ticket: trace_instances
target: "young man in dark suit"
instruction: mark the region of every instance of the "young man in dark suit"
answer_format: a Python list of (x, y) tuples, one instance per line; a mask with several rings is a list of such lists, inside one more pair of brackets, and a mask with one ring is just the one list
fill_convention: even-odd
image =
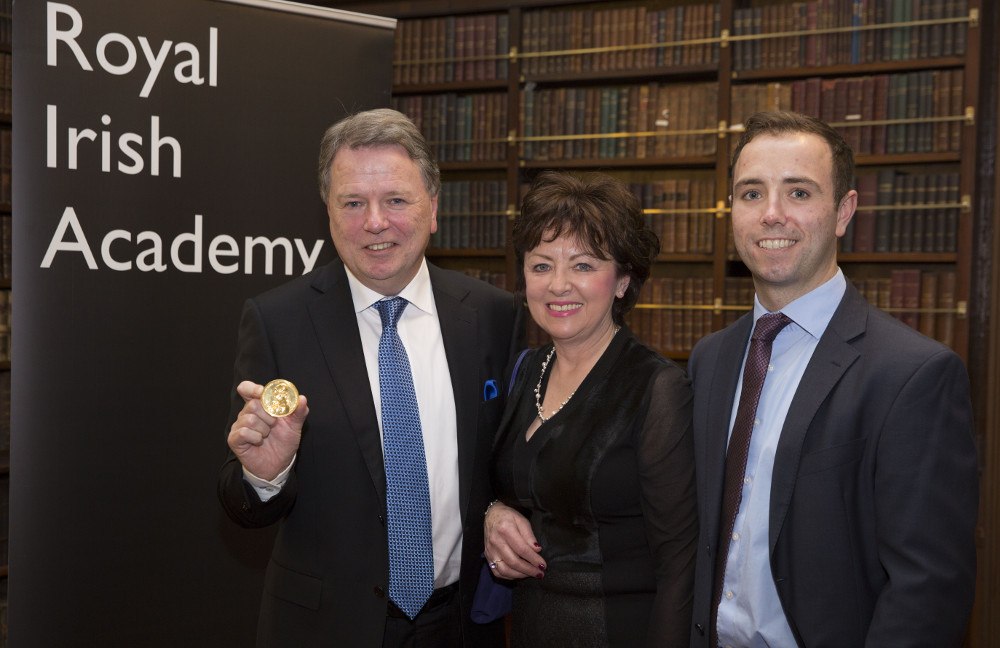
[[(490, 499), (487, 464), (493, 436), (503, 408), (502, 372), (517, 343), (521, 314), (511, 295), (487, 284), (426, 263), (423, 253), (436, 226), (440, 175), (425, 139), (405, 116), (393, 110), (374, 110), (348, 117), (330, 128), (322, 140), (319, 164), (320, 190), (328, 209), (331, 234), (339, 259), (312, 273), (246, 302), (242, 317), (228, 442), (230, 453), (219, 478), (219, 496), (229, 516), (246, 527), (280, 524), (266, 578), (258, 631), (258, 646), (502, 646), (502, 622), (481, 626), (471, 623), (469, 611), (481, 564), (483, 514)], [(276, 378), (291, 380), (302, 394), (292, 415), (277, 417), (266, 412), (261, 401), (264, 383)], [(382, 319), (391, 301), (399, 324)], [(404, 385), (409, 397), (387, 391)], [(391, 338), (397, 346), (387, 351), (381, 344)], [(406, 364), (398, 366), (400, 342)]]
[(950, 350), (870, 306), (837, 268), (836, 247), (856, 209), (853, 153), (840, 135), (823, 122), (792, 113), (759, 113), (749, 119), (733, 155), (732, 220), (737, 250), (752, 274), (756, 292), (754, 310), (731, 327), (702, 339), (688, 362), (695, 392), (694, 417), (701, 535), (696, 578), (692, 646), (878, 646), (958, 646), (962, 639), (975, 592), (975, 528), (978, 500), (977, 468), (967, 373), (960, 359)]

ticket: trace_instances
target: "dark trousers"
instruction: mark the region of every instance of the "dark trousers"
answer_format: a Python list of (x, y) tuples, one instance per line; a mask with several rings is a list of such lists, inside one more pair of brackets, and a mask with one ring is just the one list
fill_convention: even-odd
[(457, 583), (436, 591), (415, 619), (410, 619), (390, 602), (386, 622), (382, 648), (461, 648), (461, 610)]

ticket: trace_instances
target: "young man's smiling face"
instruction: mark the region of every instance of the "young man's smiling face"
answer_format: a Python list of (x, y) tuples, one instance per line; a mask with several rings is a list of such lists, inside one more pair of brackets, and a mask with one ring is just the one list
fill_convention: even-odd
[(839, 202), (835, 202), (831, 150), (824, 139), (815, 134), (795, 132), (776, 135), (759, 135), (744, 147), (733, 170), (732, 217), (735, 245), (740, 256), (752, 272), (758, 297), (766, 308), (775, 311), (827, 281), (837, 272), (837, 239), (843, 235), (856, 207), (857, 193), (850, 190)]

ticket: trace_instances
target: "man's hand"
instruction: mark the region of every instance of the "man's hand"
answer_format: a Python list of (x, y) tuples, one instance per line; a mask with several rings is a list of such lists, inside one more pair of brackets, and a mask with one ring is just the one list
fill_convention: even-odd
[(232, 426), (226, 442), (248, 472), (262, 479), (271, 481), (289, 465), (299, 448), (302, 428), (308, 413), (306, 397), (300, 395), (297, 407), (291, 415), (279, 418), (269, 415), (264, 409), (260, 400), (264, 387), (249, 381), (242, 381), (237, 388), (237, 392), (245, 401), (245, 405)]

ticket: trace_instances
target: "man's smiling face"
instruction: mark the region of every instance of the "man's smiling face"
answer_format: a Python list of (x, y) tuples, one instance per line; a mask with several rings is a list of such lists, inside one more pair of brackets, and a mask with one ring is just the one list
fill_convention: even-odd
[(830, 279), (837, 271), (836, 254), (837, 238), (843, 235), (856, 207), (857, 194), (852, 190), (836, 204), (834, 194), (831, 151), (825, 140), (814, 134), (794, 132), (777, 135), (760, 135), (749, 142), (742, 151), (733, 172), (732, 215), (735, 245), (740, 256), (753, 274), (758, 298), (771, 311), (777, 310)]

